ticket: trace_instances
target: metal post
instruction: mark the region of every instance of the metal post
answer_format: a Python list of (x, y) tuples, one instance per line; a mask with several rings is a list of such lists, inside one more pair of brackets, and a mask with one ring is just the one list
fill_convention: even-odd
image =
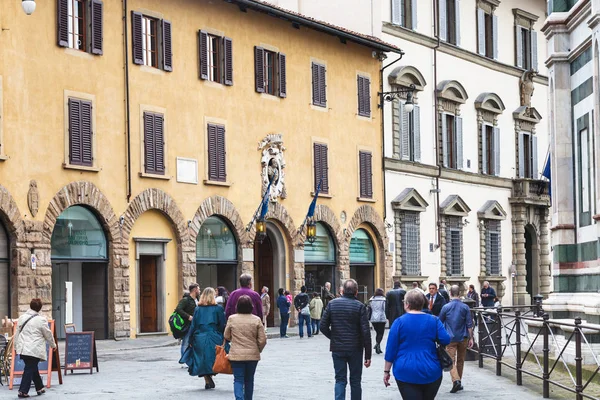
[(543, 398), (550, 398), (549, 389), (549, 324), (548, 322), (549, 318), (549, 314), (544, 314), (543, 317)]
[(480, 310), (477, 313), (477, 317), (479, 321), (478, 347), (479, 363), (479, 368), (483, 368), (483, 356), (481, 352), (483, 347), (483, 338), (482, 340), (483, 335), (481, 330), (484, 325), (484, 321)]
[(522, 373), (521, 350), (521, 313), (518, 309), (516, 312), (515, 310), (516, 336), (516, 381), (518, 386), (522, 386)]
[(575, 321), (576, 328), (574, 332), (575, 336), (575, 347), (576, 377), (576, 388), (575, 386), (577, 400), (583, 400), (583, 396), (582, 394), (583, 390), (582, 379), (582, 352), (581, 347), (582, 337), (581, 324), (581, 318), (576, 316)]
[[(493, 329), (491, 337), (497, 352), (496, 357), (496, 375), (501, 377), (502, 363), (502, 339), (501, 334), (502, 330), (500, 309), (498, 309), (498, 314), (496, 314), (496, 318), (493, 325)], [(497, 336), (500, 340), (496, 344), (496, 338)]]

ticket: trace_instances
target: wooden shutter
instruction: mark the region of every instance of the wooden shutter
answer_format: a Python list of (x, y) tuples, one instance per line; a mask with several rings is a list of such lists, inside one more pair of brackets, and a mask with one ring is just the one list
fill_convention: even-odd
[(164, 20), (161, 21), (162, 29), (162, 47), (163, 65), (163, 69), (170, 72), (173, 71), (172, 56), (172, 30), (170, 21)]
[(447, 5), (446, 0), (438, 0), (439, 27), (439, 36), (441, 40), (447, 41)]
[(319, 183), (321, 183), (321, 192), (325, 194), (329, 193), (328, 176), (328, 146), (325, 144), (314, 143), (313, 147), (314, 155), (314, 189), (316, 193)]
[(441, 131), (442, 139), (442, 143), (443, 167), (448, 167), (448, 132), (447, 125), (446, 114), (441, 114), (441, 119), (442, 133)]
[(392, 0), (391, 3), (391, 13), (392, 15), (391, 22), (396, 25), (401, 25), (402, 21), (402, 13), (401, 0)]
[(487, 131), (487, 126), (484, 124), (482, 124), (480, 132), (481, 137), (481, 141), (482, 169), (482, 173), (484, 174), (488, 174), (487, 167), (487, 146), (491, 146), (491, 143), (487, 143), (487, 139), (486, 135)]
[(208, 56), (207, 41), (208, 35), (206, 31), (200, 30), (198, 33), (198, 38), (199, 60), (199, 65), (200, 79), (204, 80), (208, 80)]
[(522, 27), (516, 24), (515, 29), (515, 40), (516, 44), (515, 48), (516, 54), (516, 66), (520, 68), (523, 68), (524, 62), (523, 57), (522, 36)]
[(154, 145), (154, 123), (153, 116), (149, 113), (144, 113), (143, 117), (144, 119), (144, 171), (147, 173), (155, 173)]
[(321, 152), (320, 148), (321, 144), (315, 143), (313, 144), (314, 170), (314, 191), (317, 192), (318, 185), (322, 176), (322, 167)]
[(264, 49), (255, 45), (255, 88), (256, 92), (261, 93), (265, 92), (264, 67)]
[(224, 51), (224, 72), (225, 70), (224, 79), (224, 84), (228, 86), (233, 86), (233, 67), (232, 44), (232, 39), (227, 37), (223, 37)]
[(412, 111), (413, 117), (413, 153), (414, 159), (413, 161), (417, 162), (421, 162), (421, 150), (420, 127), (420, 108), (418, 105), (414, 105), (413, 112)]
[(316, 105), (320, 105), (320, 96), (319, 89), (320, 91), (319, 80), (319, 68), (318, 64), (314, 63), (312, 63), (312, 92), (313, 104)]
[[(410, 28), (409, 26), (410, 29), (415, 30), (417, 29), (417, 0), (411, 0), (411, 8), (412, 18), (411, 22), (412, 24)], [(407, 1), (409, 0), (404, 0)]]
[(92, 0), (91, 5), (91, 50), (92, 54), (101, 55), (103, 54), (103, 2), (100, 0)]
[(494, 146), (493, 150), (494, 160), (494, 175), (499, 176), (500, 174), (500, 132), (499, 128), (494, 127), (496, 128), (493, 129), (493, 134)]
[(460, 17), (460, 0), (455, 0), (455, 28), (456, 42), (456, 46), (460, 46), (461, 42), (461, 38)]
[(208, 179), (212, 181), (218, 180), (218, 161), (217, 138), (217, 125), (208, 124)]
[(365, 160), (366, 166), (365, 164), (366, 180), (366, 197), (368, 198), (372, 198), (373, 194), (372, 189), (372, 156), (370, 152), (365, 152)]
[(278, 75), (279, 79), (278, 81), (279, 97), (284, 98), (287, 96), (287, 86), (286, 82), (287, 78), (286, 73), (286, 55), (283, 53), (279, 53), (278, 58)]
[(226, 154), (225, 131), (225, 127), (220, 124), (217, 128), (217, 147), (218, 165), (217, 163), (218, 169), (218, 173), (217, 180), (220, 181), (225, 182), (227, 177), (226, 170)]
[(486, 52), (486, 40), (485, 17), (485, 13), (483, 9), (477, 7), (477, 30), (478, 50), (478, 54), (485, 56)]
[(365, 115), (365, 104), (364, 96), (365, 98), (364, 89), (364, 85), (363, 83), (364, 77), (360, 76), (357, 76), (358, 100), (358, 113), (361, 117)]
[(525, 173), (525, 162), (526, 158), (524, 152), (524, 142), (526, 138), (525, 137), (524, 133), (520, 132), (518, 138), (518, 159), (519, 163), (518, 176), (519, 178), (523, 178)]
[(457, 157), (456, 168), (459, 169), (463, 169), (463, 122), (462, 117), (455, 117), (456, 131), (456, 159)]
[(139, 65), (143, 65), (143, 50), (142, 43), (143, 39), (142, 34), (142, 14), (138, 12), (132, 12), (132, 43), (133, 63)]
[(362, 152), (359, 152), (359, 184), (360, 188), (359, 189), (360, 193), (359, 197), (364, 198), (366, 198), (366, 164), (365, 157), (366, 153)]
[(372, 162), (371, 158), (372, 156), (370, 152), (359, 152), (359, 159), (360, 167), (359, 165), (360, 181), (360, 198), (372, 198)]
[(532, 174), (531, 178), (534, 179), (540, 179), (538, 171), (538, 155), (537, 142), (537, 138), (534, 134), (530, 135), (531, 141), (531, 157), (532, 169), (531, 167)]
[(535, 71), (538, 71), (538, 55), (537, 36), (537, 32), (532, 30), (530, 33), (531, 37), (531, 69)]
[(164, 151), (164, 117), (159, 114), (154, 114), (154, 134), (155, 156), (156, 174), (164, 174), (165, 170)]
[(497, 60), (498, 58), (498, 18), (495, 14), (492, 17), (492, 21), (493, 27), (492, 25), (493, 37), (493, 41), (492, 39), (493, 47), (493, 58)]
[(365, 116), (370, 117), (371, 115), (371, 110), (370, 87), (370, 79), (366, 77), (363, 77), (363, 92), (364, 110)]
[(319, 75), (319, 86), (320, 102), (319, 104), (324, 107), (326, 106), (327, 99), (326, 98), (326, 69), (324, 65), (318, 65)]
[(68, 0), (57, 0), (57, 42), (58, 46), (65, 47), (69, 47), (68, 36)]
[(81, 142), (82, 138), (81, 115), (81, 101), (76, 99), (69, 99), (68, 103), (69, 109), (69, 164), (82, 165), (82, 155)]
[(92, 125), (92, 103), (89, 101), (81, 101), (81, 143), (82, 165), (91, 166), (93, 165), (93, 141), (92, 134), (93, 136)]
[(409, 114), (405, 108), (405, 104), (400, 102), (400, 158), (403, 160), (410, 160), (410, 137)]

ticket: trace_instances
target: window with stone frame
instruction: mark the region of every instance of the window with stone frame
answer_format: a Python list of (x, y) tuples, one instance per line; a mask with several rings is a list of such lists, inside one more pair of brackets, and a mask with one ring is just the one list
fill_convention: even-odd
[(394, 212), (395, 232), (396, 270), (396, 275), (401, 276), (421, 276), (421, 260), (420, 255), (421, 251), (420, 236), (420, 213), (425, 211), (428, 204), (418, 192), (413, 188), (405, 188), (391, 203)]
[(439, 158), (444, 168), (459, 169), (463, 169), (463, 120), (460, 114), (460, 105), (465, 103), (468, 97), (465, 90), (459, 82), (455, 81), (443, 81), (438, 86), (437, 91), (439, 107), (438, 108), (438, 114), (440, 151)]
[(463, 225), (461, 217), (453, 216), (446, 216), (446, 272), (448, 276), (463, 276), (463, 264), (464, 260), (463, 253)]
[(534, 23), (538, 20), (538, 16), (523, 10), (516, 8), (512, 10), (515, 18), (515, 64), (516, 66), (525, 70), (538, 70), (538, 54), (537, 33), (534, 29)]
[(405, 28), (415, 30), (417, 25), (417, 0), (391, 0), (391, 11), (392, 17), (391, 19), (393, 24), (401, 26)]
[(497, 276), (501, 275), (502, 260), (501, 245), (501, 221), (497, 220), (484, 220), (485, 236), (485, 252), (486, 256), (485, 261), (487, 276)]
[(541, 120), (541, 116), (534, 107), (520, 106), (513, 114), (515, 122), (516, 162), (517, 178), (534, 179), (539, 179), (538, 166), (538, 150), (536, 132), (536, 126)]
[(456, 46), (460, 46), (460, 0), (438, 0), (439, 28), (439, 33), (440, 39)]
[(478, 53), (488, 58), (498, 59), (498, 18), (494, 13), (500, 2), (499, 0), (478, 0), (477, 5), (477, 31)]

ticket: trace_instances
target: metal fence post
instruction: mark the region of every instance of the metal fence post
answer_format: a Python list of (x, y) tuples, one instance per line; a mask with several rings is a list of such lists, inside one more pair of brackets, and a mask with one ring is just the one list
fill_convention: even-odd
[(516, 335), (516, 381), (517, 385), (522, 386), (522, 374), (521, 351), (521, 312), (518, 310), (515, 311)]
[(479, 368), (483, 368), (483, 356), (481, 352), (483, 347), (482, 330), (481, 331), (484, 321), (480, 310), (477, 313), (477, 317), (479, 321), (478, 328), (479, 329), (478, 336), (478, 350), (479, 362), (478, 364)]
[(549, 326), (548, 319), (549, 321), (549, 316), (546, 312), (543, 316), (543, 398), (550, 398), (549, 389), (549, 330)]
[(580, 325), (581, 325), (581, 318), (576, 316), (575, 321), (576, 328), (574, 332), (575, 336), (575, 352), (576, 374), (576, 388), (575, 386), (577, 400), (583, 400), (583, 396), (582, 394), (583, 390), (582, 379), (582, 351), (581, 347), (582, 343), (582, 333)]
[(498, 313), (496, 315), (496, 321), (495, 319), (493, 334), (491, 335), (491, 339), (496, 345), (496, 337), (499, 337), (498, 346), (495, 346), (497, 354), (496, 355), (496, 375), (501, 377), (502, 363), (502, 323), (501, 319), (502, 317), (500, 313), (500, 309), (498, 309)]

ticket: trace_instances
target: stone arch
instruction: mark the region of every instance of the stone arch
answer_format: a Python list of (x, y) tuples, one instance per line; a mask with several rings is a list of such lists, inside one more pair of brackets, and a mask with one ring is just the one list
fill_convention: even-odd
[(384, 269), (380, 275), (380, 280), (379, 284), (385, 289), (391, 288), (393, 272), (393, 261), (392, 254), (388, 252), (389, 240), (383, 220), (376, 210), (371, 205), (363, 205), (356, 210), (345, 231), (345, 236), (343, 244), (344, 256), (344, 262), (349, 274), (349, 249), (350, 241), (354, 232), (364, 224), (370, 227), (375, 236), (375, 240), (379, 249), (378, 260), (378, 267)]
[[(336, 246), (340, 247), (340, 245), (343, 240), (343, 232), (338, 220), (334, 212), (326, 205), (316, 205), (314, 217), (315, 222), (320, 222), (325, 223), (336, 241)], [(306, 231), (304, 228), (302, 231), (298, 230), (298, 242), (304, 243), (306, 239)]]
[(390, 85), (395, 85), (408, 87), (413, 83), (417, 91), (423, 91), (427, 83), (425, 79), (421, 73), (416, 67), (412, 66), (400, 66), (396, 68), (389, 74), (388, 79)]
[[(293, 254), (293, 249), (302, 245), (298, 241), (298, 237), (299, 237), (297, 229), (294, 224), (292, 217), (284, 206), (278, 202), (276, 203), (270, 203), (268, 213), (264, 218), (274, 220), (280, 228), (286, 239), (288, 240), (289, 246)], [(247, 236), (249, 243), (253, 244), (255, 239), (256, 231), (255, 224), (253, 224)], [(290, 260), (295, 260), (292, 256)]]
[[(103, 228), (108, 244), (107, 254), (108, 258), (108, 266), (107, 270), (108, 278), (108, 337), (129, 336), (129, 322), (125, 320), (125, 306), (129, 301), (125, 293), (129, 291), (129, 281), (123, 271), (129, 267), (127, 255), (127, 251), (121, 244), (122, 237), (118, 219), (108, 199), (97, 186), (90, 182), (84, 181), (75, 181), (61, 188), (51, 199), (40, 227), (41, 233), (40, 244), (33, 244), (38, 261), (37, 273), (44, 277), (36, 276), (37, 295), (41, 297), (43, 302), (50, 307), (52, 306), (51, 273), (52, 269), (51, 252), (51, 238), (58, 217), (69, 207), (78, 205), (87, 207), (95, 216)], [(26, 296), (19, 301), (21, 309), (27, 309), (29, 300)]]
[(155, 210), (161, 212), (169, 221), (175, 232), (175, 237), (177, 242), (178, 264), (179, 268), (178, 275), (181, 291), (185, 290), (188, 285), (192, 283), (195, 276), (195, 247), (191, 241), (187, 223), (175, 200), (167, 193), (160, 189), (156, 188), (148, 188), (137, 195), (130, 203), (123, 215), (123, 230), (122, 234), (124, 246), (128, 248), (129, 235), (136, 220), (145, 212), (151, 210)]
[(8, 236), (9, 244), (9, 267), (11, 271), (10, 276), (10, 317), (17, 317), (19, 313), (19, 298), (29, 296), (30, 292), (27, 286), (20, 287), (18, 277), (21, 272), (32, 270), (27, 268), (30, 254), (30, 250), (23, 244), (26, 238), (25, 233), (25, 224), (21, 216), (22, 215), (13, 197), (10, 193), (4, 186), (0, 185), (0, 222), (4, 227)]
[(439, 83), (436, 89), (438, 97), (454, 102), (458, 103), (463, 104), (467, 101), (468, 97), (467, 93), (463, 86), (458, 81), (454, 80), (446, 80)]
[(234, 204), (226, 198), (221, 196), (216, 195), (205, 199), (201, 204), (197, 210), (190, 226), (190, 239), (194, 244), (200, 228), (204, 221), (211, 216), (220, 216), (227, 220), (230, 225), (232, 226), (234, 235), (238, 241), (238, 246), (241, 246), (241, 242), (248, 241), (246, 237), (248, 234), (243, 223), (240, 215)]
[(494, 93), (486, 92), (479, 95), (475, 101), (475, 108), (490, 112), (494, 114), (501, 114), (505, 110), (505, 106), (501, 99), (498, 95)]

